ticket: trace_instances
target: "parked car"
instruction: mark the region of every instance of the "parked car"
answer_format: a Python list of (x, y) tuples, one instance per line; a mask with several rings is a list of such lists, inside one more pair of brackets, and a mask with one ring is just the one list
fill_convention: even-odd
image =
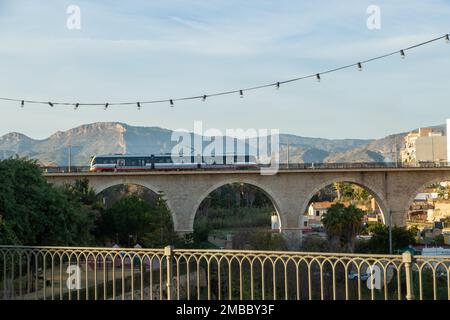
[(447, 272), (441, 271), (436, 271), (436, 277), (441, 278), (446, 278), (447, 276)]
[[(357, 280), (359, 275), (355, 272), (352, 272), (348, 274), (348, 279), (353, 280)], [(362, 281), (366, 281), (368, 278), (369, 280), (370, 274), (368, 273), (364, 273), (360, 275), (360, 278)]]

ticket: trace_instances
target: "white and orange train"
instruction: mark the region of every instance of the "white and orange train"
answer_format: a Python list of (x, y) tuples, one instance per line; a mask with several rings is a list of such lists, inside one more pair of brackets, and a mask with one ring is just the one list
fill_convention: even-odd
[(117, 154), (113, 155), (103, 155), (93, 156), (90, 165), (90, 171), (95, 172), (111, 171), (115, 172), (119, 171), (152, 170), (183, 170), (206, 169), (254, 169), (258, 168), (255, 157), (250, 155), (228, 155), (206, 156), (175, 156), (170, 154), (148, 155), (138, 155)]

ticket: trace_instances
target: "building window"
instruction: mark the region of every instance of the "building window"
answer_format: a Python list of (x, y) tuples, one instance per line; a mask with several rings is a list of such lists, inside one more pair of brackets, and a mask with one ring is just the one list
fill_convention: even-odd
[(306, 221), (304, 221), (304, 227), (307, 227), (308, 222)]
[(320, 211), (318, 209), (316, 212), (316, 216), (320, 216)]

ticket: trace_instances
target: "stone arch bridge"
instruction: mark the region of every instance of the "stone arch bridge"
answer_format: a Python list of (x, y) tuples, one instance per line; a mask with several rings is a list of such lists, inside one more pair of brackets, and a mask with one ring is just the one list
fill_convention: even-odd
[(49, 182), (58, 185), (73, 183), (77, 180), (85, 178), (89, 180), (91, 187), (98, 193), (112, 186), (123, 184), (134, 184), (146, 187), (157, 193), (163, 194), (172, 216), (175, 230), (180, 233), (189, 233), (193, 231), (194, 219), (198, 208), (203, 200), (214, 190), (229, 183), (242, 183), (254, 185), (264, 191), (271, 200), (279, 216), (281, 231), (288, 237), (301, 237), (302, 217), (312, 196), (324, 187), (335, 182), (350, 182), (362, 186), (374, 196), (383, 212), (386, 223), (392, 220), (392, 224), (399, 226), (405, 225), (407, 211), (415, 196), (429, 184), (450, 179), (450, 167), (438, 167), (436, 168), (380, 168), (348, 169), (317, 169), (281, 170), (275, 175), (261, 175), (259, 171), (226, 170), (208, 171), (159, 171), (92, 173), (87, 172), (75, 173), (49, 173), (43, 174)]

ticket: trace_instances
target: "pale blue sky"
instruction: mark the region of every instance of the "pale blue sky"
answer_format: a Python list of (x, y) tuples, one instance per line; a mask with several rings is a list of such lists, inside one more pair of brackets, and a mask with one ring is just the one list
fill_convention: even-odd
[[(262, 84), (320, 71), (392, 51), (450, 32), (450, 2), (413, 0), (380, 1), (352, 0), (330, 1), (198, 0), (194, 1), (152, 0), (105, 1), (79, 0), (64, 1), (0, 0), (0, 96), (27, 99), (91, 102), (152, 100), (200, 94)], [(363, 72), (349, 70), (323, 76), (321, 83), (309, 80), (289, 84), (279, 90), (267, 89), (246, 94), (244, 99), (234, 96), (210, 98), (206, 103), (199, 101), (178, 102), (174, 109), (164, 105), (148, 105), (140, 111), (133, 107), (112, 107), (105, 112), (102, 107), (81, 108), (75, 112), (71, 107), (51, 108), (47, 106), (28, 105), (22, 110), (17, 103), (1, 102), (0, 135), (12, 131), (18, 131), (35, 138), (43, 138), (56, 131), (95, 121), (119, 121), (134, 125), (192, 129), (194, 120), (202, 120), (204, 128), (274, 128), (286, 133), (329, 138), (375, 138), (416, 127), (444, 123), (450, 112), (450, 46), (443, 41), (408, 52), (405, 61), (396, 56), (365, 66)], [(381, 7), (381, 30), (370, 30), (366, 27), (367, 7), (375, 3)], [(81, 30), (66, 29), (67, 8), (71, 3), (81, 7)]]

